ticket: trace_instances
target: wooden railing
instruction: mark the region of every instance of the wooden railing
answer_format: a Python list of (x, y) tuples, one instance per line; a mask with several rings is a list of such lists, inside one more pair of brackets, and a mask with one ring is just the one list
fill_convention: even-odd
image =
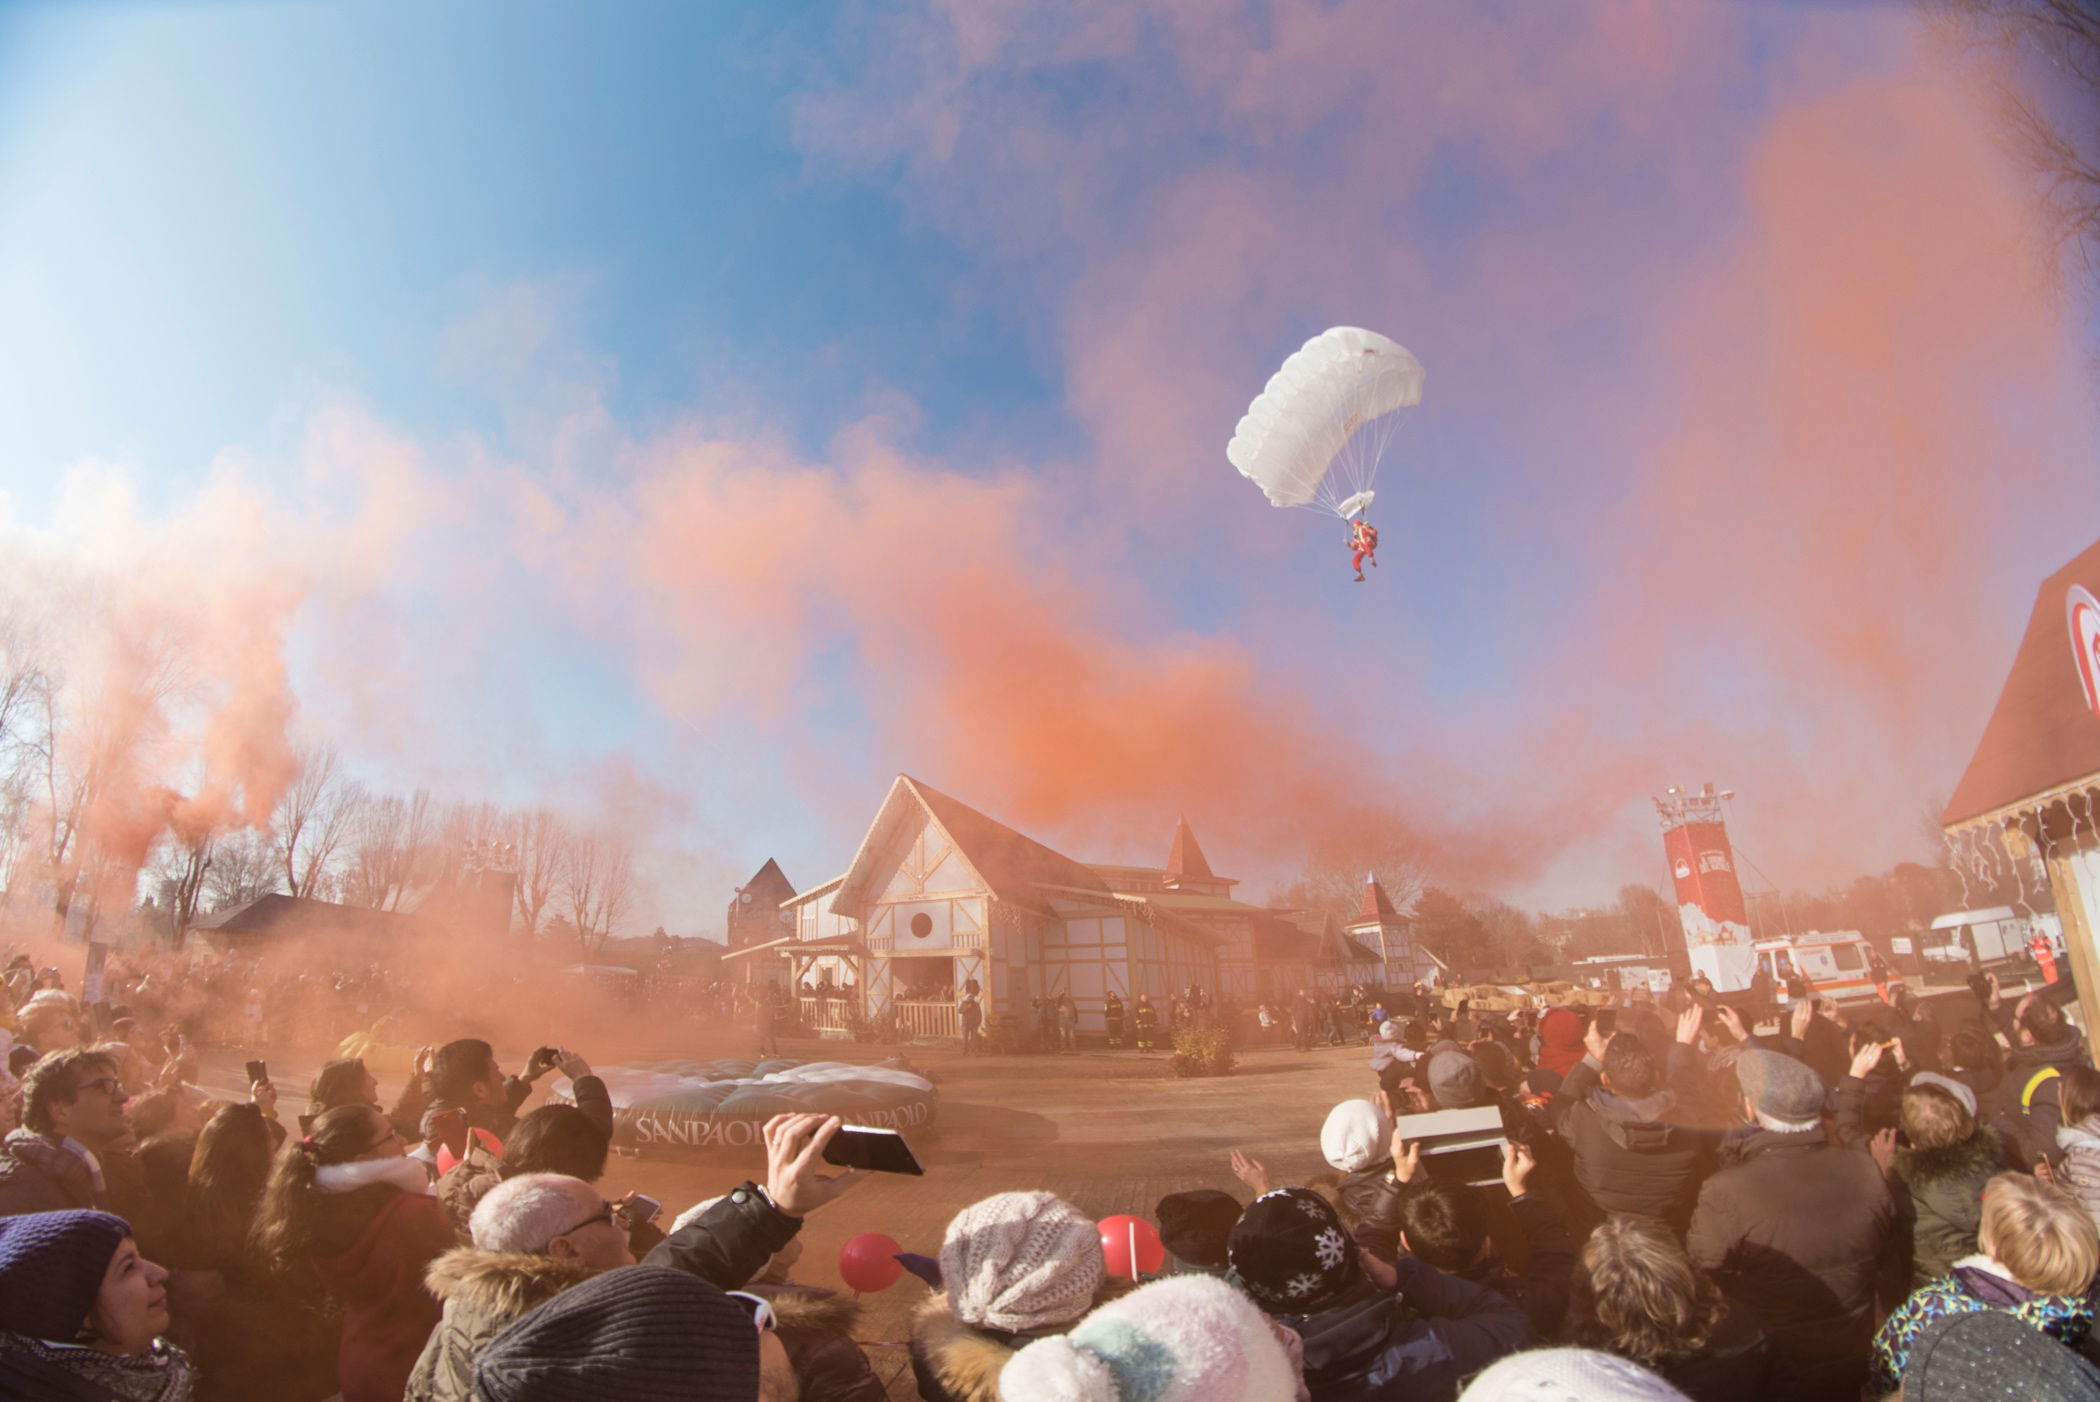
[(898, 1000), (892, 1003), (900, 1030), (910, 1037), (955, 1038), (960, 1036), (955, 1005), (945, 1001), (912, 1001)]
[(835, 1031), (842, 1032), (846, 1030), (846, 1012), (853, 1004), (846, 996), (824, 997), (802, 996), (799, 1000), (801, 1019), (804, 1026), (814, 1031)]

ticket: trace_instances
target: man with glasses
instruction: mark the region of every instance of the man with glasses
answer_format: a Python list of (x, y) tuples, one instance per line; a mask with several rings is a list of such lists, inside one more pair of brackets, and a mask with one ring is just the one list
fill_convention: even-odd
[[(122, 1212), (133, 1203), (113, 1201), (108, 1174), (113, 1169), (129, 1187), (131, 1131), (117, 1057), (103, 1049), (55, 1051), (37, 1061), (24, 1078), (24, 1124), (0, 1142), (0, 1217), (74, 1208)], [(131, 1196), (120, 1189), (115, 1198)]]
[(443, 1315), (410, 1376), (406, 1402), (469, 1402), (474, 1356), (510, 1322), (567, 1289), (603, 1271), (636, 1264), (619, 1209), (585, 1180), (555, 1173), (529, 1173), (502, 1181), (476, 1204), (468, 1228), (473, 1245), (452, 1250), (433, 1263), (426, 1282), (443, 1303)]

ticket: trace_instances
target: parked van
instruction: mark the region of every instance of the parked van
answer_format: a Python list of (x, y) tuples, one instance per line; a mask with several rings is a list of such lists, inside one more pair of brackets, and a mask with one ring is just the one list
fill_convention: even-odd
[(2018, 914), (2013, 907), (2003, 906), (1947, 913), (1935, 919), (1921, 938), (1918, 951), (1928, 983), (1953, 984), (1962, 982), (1971, 972), (2000, 971), (2032, 965), (2031, 943), (2037, 932), (2048, 937), (2053, 952), (2061, 958), (2060, 923), (2052, 916), (2032, 918)]

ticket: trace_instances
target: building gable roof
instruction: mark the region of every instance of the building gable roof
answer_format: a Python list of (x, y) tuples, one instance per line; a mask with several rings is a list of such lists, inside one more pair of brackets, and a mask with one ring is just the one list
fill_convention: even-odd
[(831, 908), (850, 916), (865, 904), (876, 874), (872, 867), (884, 842), (914, 810), (922, 811), (946, 833), (963, 859), (996, 898), (1040, 910), (1047, 905), (1039, 887), (1051, 886), (1110, 896), (1110, 887), (1090, 868), (994, 820), (959, 801), (906, 775), (899, 775), (841, 883)]
[(761, 868), (738, 889), (748, 890), (767, 885), (784, 888), (791, 898), (795, 892), (795, 888), (774, 859), (768, 858)]
[(298, 897), (272, 892), (245, 903), (192, 921), (188, 929), (225, 935), (285, 938), (311, 934), (363, 937), (410, 933), (419, 922), (414, 916)]
[(1210, 878), (1215, 875), (1205, 857), (1186, 818), (1178, 817), (1165, 870), (1175, 875)]
[(2100, 773), (2100, 718), (2088, 704), (2077, 663), (2077, 651), (2068, 627), (2068, 600), (2074, 585), (2100, 597), (2100, 542), (2096, 542), (2043, 583), (2009, 674), (1975, 752), (1940, 820), (1944, 826), (1954, 826)]

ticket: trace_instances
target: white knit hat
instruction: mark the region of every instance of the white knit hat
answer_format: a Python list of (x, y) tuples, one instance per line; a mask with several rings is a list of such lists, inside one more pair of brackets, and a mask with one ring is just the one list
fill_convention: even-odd
[(1522, 1352), (1506, 1357), (1475, 1377), (1459, 1396), (1459, 1402), (1689, 1402), (1682, 1393), (1656, 1374), (1618, 1356), (1577, 1348), (1555, 1348)]
[(995, 1195), (962, 1210), (950, 1223), (939, 1256), (943, 1286), (956, 1317), (965, 1323), (1010, 1331), (1022, 1331), (1071, 1323), (1086, 1314), (1106, 1275), (1098, 1225), (1051, 1192), (1014, 1192)]
[(1298, 1395), (1299, 1375), (1266, 1318), (1247, 1298), (1215, 1277), (1173, 1276), (1149, 1284), (1094, 1311), (1068, 1335), (1039, 1340), (1020, 1350), (1006, 1365), (999, 1379), (1000, 1402), (1288, 1402)]
[(1340, 1102), (1330, 1112), (1322, 1128), (1320, 1139), (1323, 1156), (1332, 1167), (1343, 1173), (1355, 1172), (1380, 1161), (1388, 1155), (1392, 1125), (1389, 1116), (1370, 1100), (1354, 1099)]

